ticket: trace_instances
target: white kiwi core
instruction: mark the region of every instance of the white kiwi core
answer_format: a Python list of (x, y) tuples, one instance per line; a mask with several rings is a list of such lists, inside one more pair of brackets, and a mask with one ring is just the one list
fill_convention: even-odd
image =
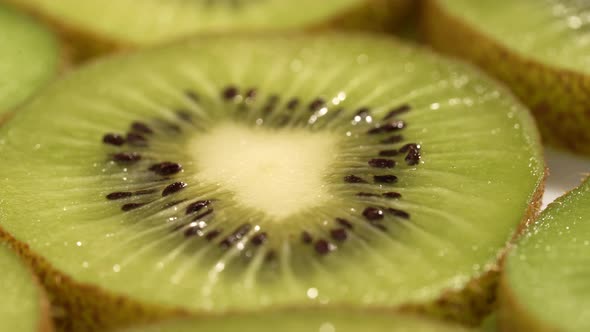
[(325, 177), (328, 172), (336, 150), (337, 138), (329, 133), (320, 132), (314, 133), (304, 129), (272, 130), (260, 128), (252, 128), (235, 124), (223, 124), (193, 140), (190, 147), (200, 173), (199, 178), (203, 181), (233, 191), (238, 203), (264, 212), (276, 220), (281, 220), (304, 209), (320, 206), (330, 198)]

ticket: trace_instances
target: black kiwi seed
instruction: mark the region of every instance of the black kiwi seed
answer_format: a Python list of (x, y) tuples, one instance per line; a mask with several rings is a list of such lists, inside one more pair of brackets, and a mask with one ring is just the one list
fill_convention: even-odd
[(348, 175), (344, 177), (344, 181), (348, 183), (367, 183), (367, 181), (357, 176), (353, 175)]
[(245, 96), (248, 100), (252, 100), (256, 97), (257, 93), (257, 90), (255, 88), (251, 88), (246, 91)]
[(234, 86), (227, 86), (222, 92), (222, 96), (224, 100), (229, 101), (230, 101), (237, 97), (239, 93), (238, 89)]
[(389, 183), (389, 184), (397, 182), (397, 177), (394, 175), (375, 175), (374, 177), (373, 175), (374, 182), (379, 183)]
[(236, 230), (224, 239), (221, 241), (220, 246), (224, 248), (228, 248), (240, 240), (246, 235), (250, 232), (251, 228), (252, 228), (250, 224), (246, 223), (237, 227)]
[(253, 245), (258, 246), (263, 244), (267, 239), (267, 233), (263, 232), (261, 233), (259, 233), (252, 237), (251, 241), (250, 241)]
[(419, 163), (420, 159), (420, 151), (417, 149), (411, 149), (405, 158), (406, 163), (409, 165), (416, 165)]
[(378, 158), (375, 158), (368, 161), (369, 166), (376, 168), (392, 168), (397, 164), (394, 160)]
[(286, 106), (288, 110), (294, 110), (298, 107), (300, 102), (299, 101), (297, 98), (290, 99)]
[(172, 175), (178, 173), (182, 170), (182, 166), (180, 164), (166, 161), (167, 162), (163, 162), (156, 164), (155, 164), (149, 167), (149, 170), (161, 176), (167, 176)]
[(399, 149), (399, 152), (404, 153), (405, 153), (412, 149), (416, 149), (420, 147), (417, 144), (413, 143), (409, 143), (404, 145)]
[(403, 136), (399, 135), (393, 135), (381, 141), (381, 143), (386, 144), (392, 144), (399, 143), (399, 142), (403, 141)]
[(164, 197), (177, 192), (183, 189), (187, 186), (187, 184), (183, 182), (176, 182), (167, 186), (162, 192), (162, 196)]
[(320, 98), (316, 98), (316, 99), (312, 101), (309, 105), (309, 110), (314, 112), (317, 111), (323, 107), (324, 107), (325, 103), (325, 101), (324, 100)]
[(386, 157), (397, 156), (399, 153), (399, 151), (391, 149), (392, 150), (383, 150), (379, 152), (379, 156)]
[(306, 231), (303, 231), (301, 235), (301, 236), (303, 243), (308, 244), (312, 243), (313, 239), (310, 233)]
[(409, 213), (405, 212), (405, 211), (393, 208), (388, 208), (387, 211), (397, 217), (404, 219), (409, 219), (410, 217)]
[(121, 208), (122, 211), (129, 211), (142, 207), (149, 203), (127, 203), (129, 204), (124, 204)]
[(190, 214), (195, 213), (208, 206), (211, 202), (210, 200), (199, 200), (188, 205), (186, 209), (186, 213), (187, 215)]
[(106, 196), (107, 199), (112, 200), (116, 200), (130, 197), (134, 194), (131, 192), (114, 192), (107, 195)]
[(342, 226), (348, 229), (353, 229), (353, 225), (348, 220), (341, 218), (336, 218), (335, 221)]
[(145, 136), (132, 132), (131, 132), (127, 134), (126, 139), (129, 144), (133, 146), (146, 146), (147, 144), (147, 140)]
[(142, 122), (136, 121), (131, 124), (131, 129), (136, 132), (146, 134), (152, 134), (153, 132), (153, 130), (146, 124)]
[(387, 192), (382, 194), (383, 197), (393, 199), (401, 198), (401, 194), (396, 192)]
[(321, 255), (325, 255), (329, 253), (332, 249), (330, 243), (322, 238), (315, 243), (314, 248), (317, 253)]
[(118, 163), (125, 164), (129, 164), (134, 163), (140, 160), (141, 160), (141, 155), (137, 153), (133, 152), (123, 152), (121, 153), (117, 153), (113, 155), (113, 160)]
[(205, 238), (207, 241), (211, 241), (217, 237), (221, 234), (221, 231), (217, 229), (213, 229), (215, 230), (209, 231), (206, 235), (205, 233)]
[(405, 104), (393, 109), (389, 112), (387, 114), (383, 119), (384, 120), (388, 120), (394, 117), (409, 111), (411, 109), (410, 105), (406, 104)]
[(126, 141), (124, 137), (118, 134), (117, 134), (110, 133), (103, 136), (103, 141), (105, 144), (116, 145), (114, 146), (119, 146), (123, 145)]
[(387, 133), (402, 129), (406, 126), (404, 121), (398, 120), (400, 121), (394, 121), (371, 129), (366, 133), (371, 134), (376, 134)]
[(199, 95), (194, 91), (192, 90), (185, 90), (185, 96), (187, 97), (194, 102), (197, 103), (200, 101)]
[(343, 228), (337, 228), (339, 229), (334, 229), (330, 231), (330, 234), (333, 239), (337, 241), (342, 242), (346, 240), (348, 236), (346, 230)]
[(199, 232), (201, 229), (200, 227), (196, 226), (192, 226), (188, 228), (184, 231), (185, 238), (186, 237), (190, 237), (199, 234)]
[(191, 123), (192, 121), (192, 116), (189, 111), (183, 110), (178, 110), (176, 113), (177, 117), (183, 121)]
[(372, 221), (379, 220), (384, 218), (384, 213), (380, 208), (374, 207), (366, 207), (362, 213), (364, 217), (370, 221)]

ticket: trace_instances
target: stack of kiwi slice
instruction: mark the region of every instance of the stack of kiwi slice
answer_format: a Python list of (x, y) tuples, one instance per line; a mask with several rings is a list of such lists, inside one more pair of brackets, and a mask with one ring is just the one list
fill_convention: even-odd
[[(532, 107), (546, 141), (585, 151), (588, 128), (586, 3), (571, 0), (516, 1), (502, 9), (489, 1), (425, 0), (422, 21), (435, 48), (466, 57), (508, 83), (507, 88), (473, 66), (374, 31), (387, 31), (412, 8), (409, 0), (199, 0), (139, 1), (7, 0), (0, 7), (0, 34), (6, 34), (9, 48), (0, 48), (0, 74), (9, 84), (0, 85), (0, 112), (17, 110), (0, 128), (0, 265), (1, 269), (0, 331), (95, 331), (99, 332), (172, 331), (403, 331), (584, 330), (589, 327), (576, 307), (586, 306), (585, 231), (590, 180), (539, 214), (546, 173), (541, 136), (526, 104)], [(501, 24), (536, 7), (543, 7), (512, 28), (535, 32), (523, 37), (507, 34)], [(54, 81), (67, 47), (71, 60), (68, 73)], [(576, 26), (571, 17), (580, 17), (579, 27), (563, 29), (561, 18)], [(62, 44), (38, 22), (58, 29)], [(75, 60), (97, 57), (83, 66)], [(132, 51), (108, 55), (104, 53), (123, 49)], [(534, 25), (552, 27), (536, 32)]]
[(590, 8), (587, 0), (523, 0), (511, 1), (500, 6), (493, 0), (426, 0), (424, 7), (424, 26), (430, 41), (437, 49), (472, 61), (508, 84), (517, 95), (528, 104), (536, 117), (545, 140), (549, 143), (566, 147), (574, 151), (590, 154)]
[[(295, 1), (273, 0), (141, 0), (89, 0), (85, 1), (71, 0), (5, 0), (42, 18), (56, 28), (72, 48), (75, 58), (81, 60), (99, 54), (119, 49), (127, 49), (150, 45), (197, 34), (228, 33), (258, 33), (270, 31), (301, 30), (315, 31), (335, 27), (339, 28), (381, 31), (391, 31), (397, 22), (404, 18), (412, 6), (412, 0), (299, 0)], [(100, 14), (100, 19), (96, 19), (96, 14)]]

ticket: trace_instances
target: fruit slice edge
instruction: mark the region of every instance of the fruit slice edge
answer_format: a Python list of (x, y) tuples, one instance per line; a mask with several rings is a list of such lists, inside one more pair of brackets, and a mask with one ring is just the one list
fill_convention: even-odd
[(590, 228), (590, 179), (587, 179), (583, 184), (549, 205), (515, 248), (508, 256), (501, 286), (501, 299), (502, 309), (499, 322), (507, 328), (537, 328), (534, 330), (548, 330), (555, 329), (571, 331), (586, 331), (590, 326), (585, 317), (590, 304), (590, 297), (585, 283), (590, 273), (587, 267), (588, 260), (584, 253), (589, 242)]

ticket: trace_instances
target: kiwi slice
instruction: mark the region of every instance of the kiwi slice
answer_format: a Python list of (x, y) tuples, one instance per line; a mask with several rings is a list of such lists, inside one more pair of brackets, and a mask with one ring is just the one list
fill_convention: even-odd
[(3, 45), (0, 49), (0, 120), (3, 116), (2, 113), (11, 110), (28, 98), (56, 74), (60, 61), (57, 43), (53, 35), (30, 18), (19, 13), (4, 5), (0, 4), (0, 39)]
[(532, 110), (538, 121), (544, 140), (553, 145), (558, 145), (586, 154), (590, 153), (590, 41), (590, 7), (587, 1), (573, 0), (517, 0), (498, 6), (497, 1), (487, 0), (478, 1), (464, 0), (427, 0), (424, 6), (424, 26), (429, 40), (438, 50), (470, 60), (507, 84)]
[[(275, 0), (199, 0), (195, 1), (175, 0), (145, 0), (140, 2), (133, 0), (93, 0), (81, 2), (77, 0), (8, 0), (16, 5), (29, 10), (46, 19), (60, 30), (78, 54), (76, 58), (83, 59), (96, 54), (118, 49), (150, 45), (198, 33), (237, 32), (252, 32), (300, 29), (313, 30), (330, 27), (387, 31), (392, 30), (395, 22), (403, 18), (412, 6), (412, 0), (299, 0), (295, 1)], [(100, 13), (100, 19), (95, 19), (96, 13)]]
[(550, 204), (507, 257), (506, 267), (501, 286), (501, 310), (499, 316), (499, 324), (507, 331), (590, 331), (590, 323), (588, 319), (590, 304), (590, 295), (587, 281), (590, 276), (589, 261), (587, 249), (590, 244), (590, 177), (582, 185)]
[(249, 37), (215, 36), (97, 62), (53, 85), (0, 131), (0, 193), (1, 225), (29, 246), (28, 250), (48, 286), (85, 328), (183, 312), (203, 315), (233, 311), (256, 311), (270, 308), (324, 306), (425, 310), (474, 322), (492, 303), (497, 258), (517, 227), (537, 210), (544, 172), (541, 147), (531, 116), (510, 94), (473, 69), (381, 36), (336, 33), (319, 36)]
[(416, 316), (377, 312), (331, 311), (294, 311), (273, 313), (244, 315), (232, 314), (221, 317), (216, 317), (193, 319), (177, 319), (155, 324), (128, 328), (117, 332), (188, 332), (211, 331), (222, 332), (245, 331), (257, 331), (261, 332), (268, 331), (301, 332), (307, 331), (320, 332), (352, 332), (363, 331), (386, 332), (472, 332), (476, 330), (461, 326)]
[(0, 240), (0, 271), (2, 271), (0, 278), (0, 294), (2, 294), (0, 302), (0, 331), (47, 332), (53, 331), (53, 327), (49, 315), (49, 308), (47, 300), (37, 281), (32, 274), (30, 270), (17, 256), (9, 246), (7, 242)]

